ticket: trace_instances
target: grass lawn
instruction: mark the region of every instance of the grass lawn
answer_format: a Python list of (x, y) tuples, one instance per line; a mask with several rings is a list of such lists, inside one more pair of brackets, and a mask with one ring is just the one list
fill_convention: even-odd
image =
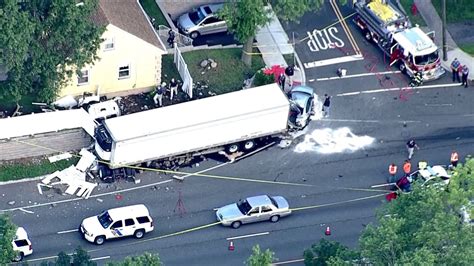
[(412, 3), (413, 5), (413, 0), (400, 0), (400, 2), (408, 16), (413, 25), (417, 24), (421, 27), (427, 26), (426, 25), (426, 23), (422, 17), (419, 12), (418, 12), (416, 16), (413, 15), (411, 11)]
[(155, 18), (155, 25), (164, 25), (168, 27), (170, 26), (159, 8), (156, 3), (155, 0), (139, 0), (140, 3), (147, 14), (149, 16), (152, 18)]
[[(32, 105), (32, 102), (37, 102), (36, 96), (34, 95), (24, 95), (26, 96), (22, 96), (22, 97), (18, 103), (21, 106), (20, 111), (24, 114), (29, 114), (33, 112), (37, 113), (41, 112), (41, 110), (38, 106)], [(8, 116), (11, 116), (14, 111), (15, 111), (17, 106), (16, 101), (12, 98), (7, 97), (5, 98), (0, 98), (0, 111), (6, 111)]]
[[(474, 21), (474, 0), (446, 0), (446, 19), (448, 23), (462, 22), (469, 21)], [(440, 17), (442, 17), (442, 0), (432, 0), (433, 5), (437, 11)]]
[(287, 54), (283, 55), (283, 56), (288, 66), (289, 65), (294, 64), (296, 65), (294, 54)]
[[(241, 89), (245, 79), (253, 75), (258, 70), (264, 67), (265, 65), (260, 55), (255, 55), (252, 59), (252, 67), (246, 67), (241, 60), (242, 48), (230, 48), (228, 49), (200, 50), (182, 53), (194, 82), (202, 82), (207, 83), (211, 92), (218, 94), (222, 94)], [(162, 79), (167, 82), (172, 77), (180, 77), (173, 62), (173, 55), (164, 55), (162, 63)], [(202, 69), (200, 66), (200, 61), (210, 58), (217, 62), (218, 66), (213, 69)]]
[(40, 161), (34, 162), (11, 164), (6, 163), (6, 164), (0, 166), (0, 181), (7, 181), (40, 176), (52, 173), (58, 170), (62, 170), (72, 165), (75, 165), (79, 160), (79, 158), (74, 157), (70, 159), (58, 161), (54, 163), (50, 163), (47, 159), (41, 159)]
[(474, 56), (474, 44), (459, 44), (459, 48), (463, 50), (465, 52), (471, 55), (472, 56)]

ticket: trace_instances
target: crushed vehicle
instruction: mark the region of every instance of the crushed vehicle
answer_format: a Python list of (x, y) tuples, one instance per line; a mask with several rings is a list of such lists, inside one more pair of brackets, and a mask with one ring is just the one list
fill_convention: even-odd
[(353, 4), (356, 14), (353, 20), (361, 30), (367, 40), (376, 44), (386, 55), (390, 57), (390, 65), (398, 64), (399, 70), (411, 77), (417, 72), (421, 72), (424, 81), (434, 80), (439, 78), (446, 72), (441, 65), (441, 60), (438, 47), (434, 44), (433, 40), (417, 26), (413, 27), (408, 17), (394, 4), (389, 0), (359, 0)]
[(216, 210), (216, 214), (217, 220), (221, 222), (222, 225), (226, 226), (230, 226), (236, 229), (244, 224), (262, 221), (270, 221), (274, 223), (278, 221), (282, 217), (290, 215), (291, 213), (288, 202), (283, 196), (275, 196), (261, 195), (259, 196), (249, 197), (243, 200), (239, 200), (238, 202), (221, 207)]
[(417, 170), (407, 176), (402, 178), (396, 182), (395, 188), (397, 188), (405, 192), (410, 192), (412, 188), (411, 189), (411, 185), (415, 182), (421, 182), (422, 186), (432, 186), (442, 188), (449, 184), (450, 179), (451, 175), (447, 170), (445, 166), (439, 165), (429, 166), (425, 169)]
[[(296, 103), (289, 99), (276, 83), (248, 89), (164, 107), (104, 120), (96, 129), (94, 150), (99, 159), (108, 162), (99, 164), (99, 175), (102, 180), (111, 180), (115, 176), (133, 177), (135, 170), (128, 167), (148, 162), (163, 160), (179, 160), (190, 161), (193, 157), (223, 151), (230, 153), (247, 152), (254, 150), (258, 145), (266, 143), (273, 138), (304, 127), (310, 122), (309, 117), (311, 108), (309, 103), (304, 103), (303, 110), (300, 114), (306, 117), (295, 117), (296, 125), (289, 121), (290, 107), (293, 104), (299, 105), (300, 96), (289, 96), (296, 99)], [(295, 90), (295, 93), (309, 93), (311, 88)]]

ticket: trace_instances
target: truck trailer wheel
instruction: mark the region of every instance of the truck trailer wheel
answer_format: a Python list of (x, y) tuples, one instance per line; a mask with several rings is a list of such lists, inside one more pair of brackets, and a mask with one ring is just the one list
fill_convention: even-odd
[(254, 140), (248, 140), (246, 141), (245, 141), (243, 146), (246, 151), (247, 151), (251, 150), (255, 148), (256, 144)]
[(99, 167), (99, 176), (102, 181), (107, 182), (112, 182), (113, 180), (112, 176), (112, 172), (107, 166), (103, 165)]
[(238, 144), (236, 143), (234, 144), (232, 144), (227, 147), (227, 151), (230, 153), (234, 153), (239, 151), (240, 148)]

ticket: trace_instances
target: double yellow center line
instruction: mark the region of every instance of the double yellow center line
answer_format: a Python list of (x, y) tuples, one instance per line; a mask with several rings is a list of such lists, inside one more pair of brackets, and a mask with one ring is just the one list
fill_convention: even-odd
[(355, 53), (358, 55), (362, 55), (362, 54), (357, 44), (348, 27), (343, 16), (342, 15), (336, 3), (335, 4), (335, 0), (330, 0), (331, 5), (343, 29), (348, 37), (349, 40)]

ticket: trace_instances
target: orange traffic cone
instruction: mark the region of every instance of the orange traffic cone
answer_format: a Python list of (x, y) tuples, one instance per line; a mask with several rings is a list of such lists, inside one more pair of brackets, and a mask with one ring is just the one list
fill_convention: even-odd
[(229, 251), (233, 251), (235, 248), (233, 242), (234, 241), (230, 241), (228, 248)]
[(329, 236), (330, 234), (331, 236), (331, 231), (329, 226), (328, 225), (325, 231), (325, 235)]

